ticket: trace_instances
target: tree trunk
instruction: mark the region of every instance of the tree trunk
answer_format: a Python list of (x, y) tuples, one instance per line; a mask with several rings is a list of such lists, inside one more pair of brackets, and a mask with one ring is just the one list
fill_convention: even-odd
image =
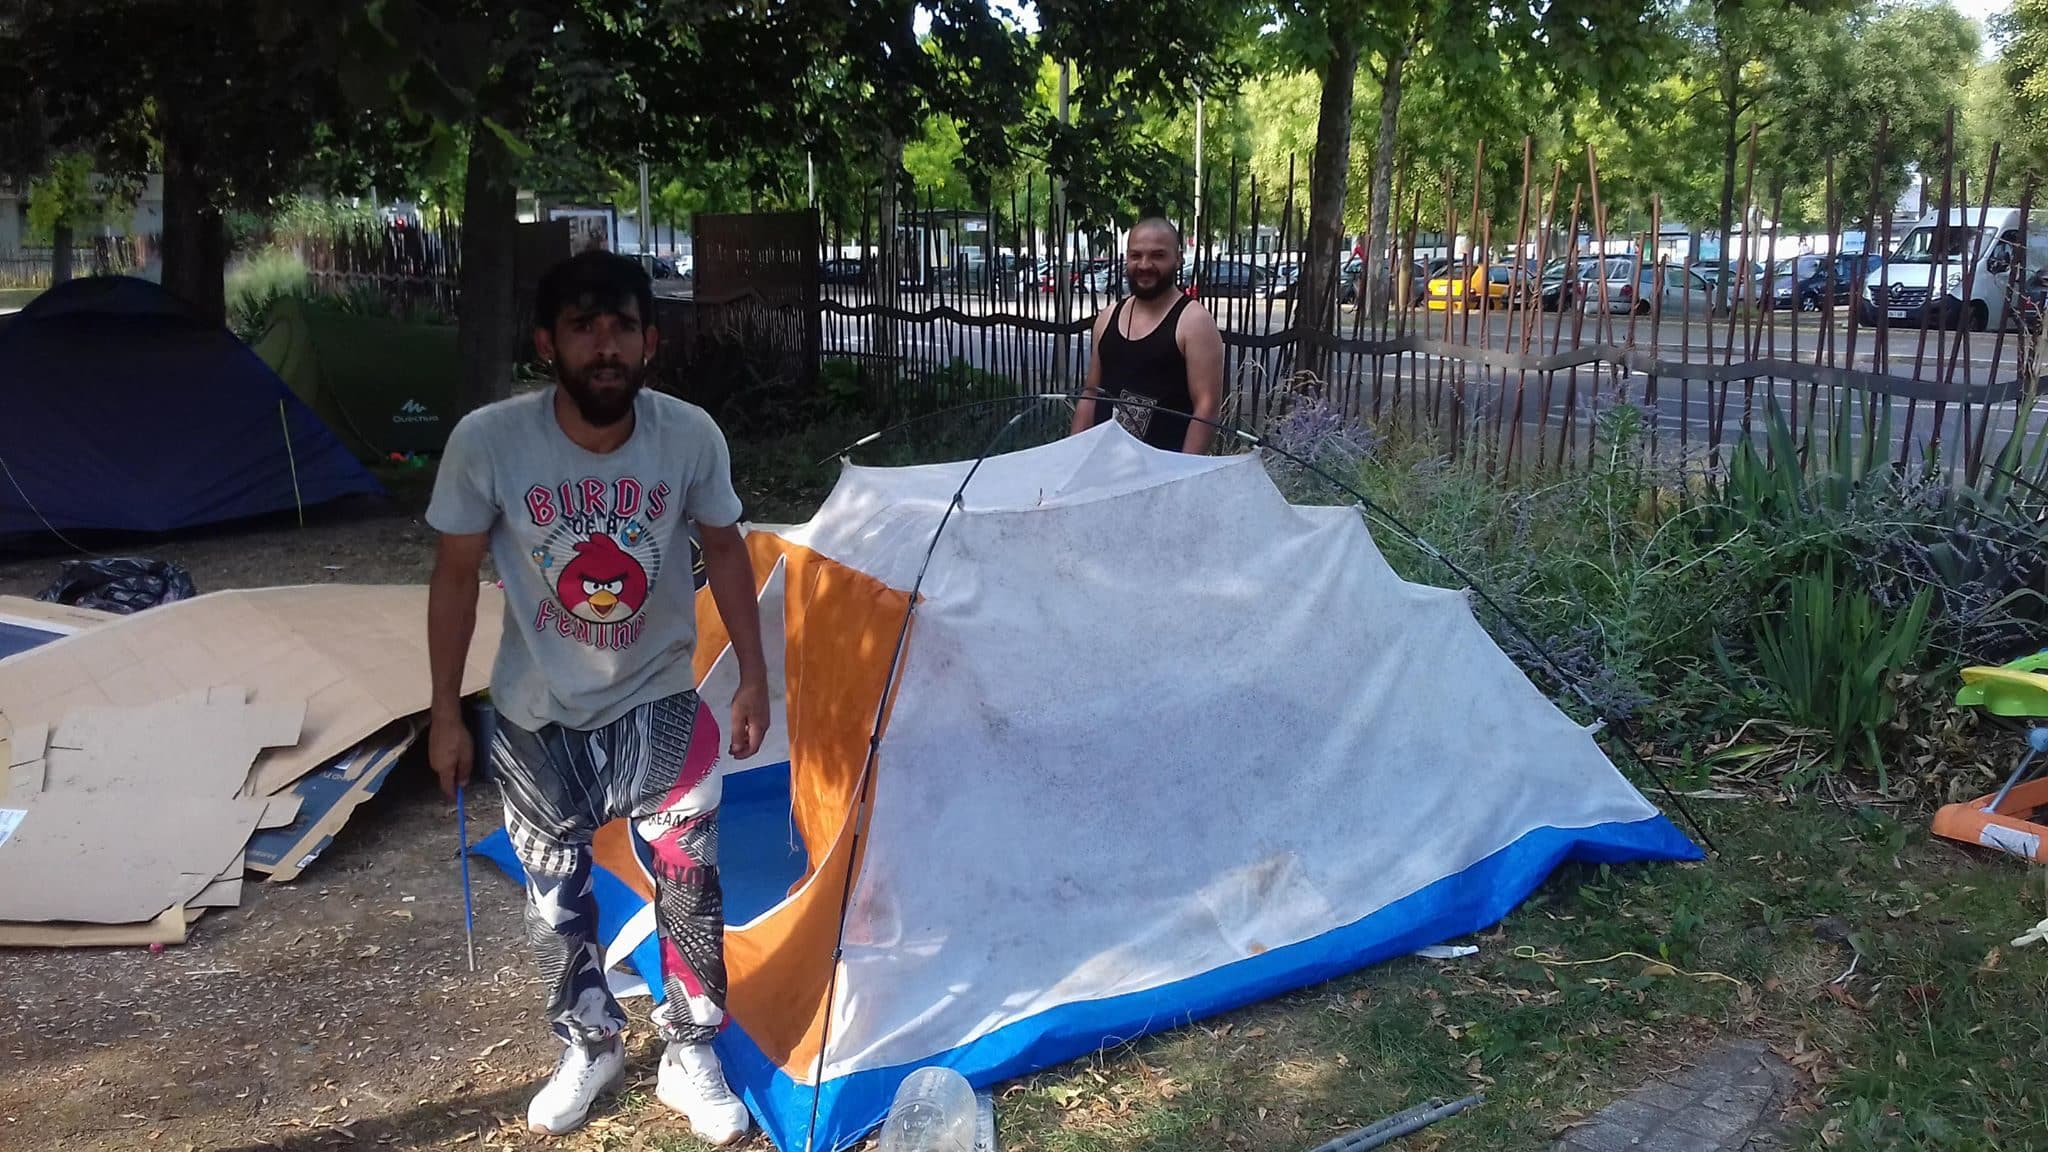
[(509, 396), (519, 329), (515, 309), (516, 190), (510, 154), (502, 140), (479, 119), (473, 126), (465, 177), (460, 259), (458, 344), (461, 363), (460, 411), (465, 412)]
[[(1337, 280), (1342, 262), (1342, 220), (1347, 190), (1354, 83), (1360, 55), (1355, 31), (1347, 27), (1332, 27), (1332, 44), (1323, 82), (1311, 179), (1307, 261), (1301, 281), (1304, 333), (1326, 333), (1334, 330)], [(1297, 368), (1318, 377), (1324, 376), (1325, 352), (1304, 335), (1297, 349)]]
[(52, 272), (51, 279), (53, 285), (65, 283), (73, 277), (73, 259), (74, 229), (68, 221), (60, 221), (52, 226)]
[(187, 146), (173, 132), (164, 140), (162, 283), (165, 289), (211, 323), (225, 325), (227, 319), (224, 280), (226, 249), (224, 222), (202, 174), (194, 168)]
[(1736, 174), (1739, 156), (1740, 134), (1740, 79), (1737, 65), (1732, 62), (1724, 66), (1721, 81), (1721, 98), (1725, 117), (1722, 162), (1722, 183), (1719, 218), (1720, 233), (1719, 270), (1715, 290), (1715, 311), (1726, 312), (1730, 302), (1731, 276), (1732, 229), (1734, 223)]
[(1384, 320), (1398, 275), (1390, 246), (1391, 194), (1403, 73), (1409, 50), (1406, 46), (1387, 61), (1382, 85), (1380, 119), (1375, 150), (1369, 209), (1369, 223), (1366, 259), (1368, 314), (1376, 328)]

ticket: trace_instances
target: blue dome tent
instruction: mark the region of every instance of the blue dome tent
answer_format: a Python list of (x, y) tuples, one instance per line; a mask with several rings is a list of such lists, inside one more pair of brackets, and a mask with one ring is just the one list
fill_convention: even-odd
[(226, 328), (206, 322), (154, 283), (132, 277), (94, 277), (67, 282), (38, 297), (0, 332), (0, 541), (41, 532), (168, 532), (320, 504), (353, 494), (382, 495), (380, 484), (264, 363)]

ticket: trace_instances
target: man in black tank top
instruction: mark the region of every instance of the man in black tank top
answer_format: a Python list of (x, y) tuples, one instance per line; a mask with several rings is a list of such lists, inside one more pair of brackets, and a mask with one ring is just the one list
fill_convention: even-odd
[(1156, 216), (1139, 222), (1129, 234), (1125, 279), (1131, 295), (1100, 313), (1094, 324), (1090, 367), (1071, 430), (1076, 434), (1114, 417), (1146, 444), (1165, 450), (1204, 454), (1212, 443), (1217, 419), (1223, 396), (1223, 347), (1216, 321), (1200, 303), (1176, 289), (1175, 276), (1181, 261), (1181, 243), (1176, 227)]

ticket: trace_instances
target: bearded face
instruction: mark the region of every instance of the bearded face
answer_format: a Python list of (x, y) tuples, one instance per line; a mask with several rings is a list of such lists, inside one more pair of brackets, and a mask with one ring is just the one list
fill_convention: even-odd
[(554, 361), (557, 382), (584, 420), (595, 427), (612, 426), (633, 412), (634, 401), (648, 376), (655, 341), (653, 330), (643, 323), (636, 300), (629, 298), (610, 306), (600, 306), (598, 301), (582, 301), (561, 311), (551, 332), (536, 334), (547, 337), (540, 350)]
[(1138, 228), (1131, 233), (1127, 244), (1125, 271), (1126, 285), (1131, 294), (1142, 300), (1157, 299), (1172, 290), (1179, 261), (1179, 250), (1175, 239), (1168, 229), (1153, 226)]

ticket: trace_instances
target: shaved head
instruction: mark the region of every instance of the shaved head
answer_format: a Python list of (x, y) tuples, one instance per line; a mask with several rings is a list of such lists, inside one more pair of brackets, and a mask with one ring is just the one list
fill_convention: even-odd
[(1180, 248), (1181, 242), (1179, 231), (1173, 223), (1164, 217), (1152, 216), (1139, 220), (1131, 230), (1131, 235), (1135, 237), (1142, 232), (1158, 230), (1168, 238), (1176, 251)]

